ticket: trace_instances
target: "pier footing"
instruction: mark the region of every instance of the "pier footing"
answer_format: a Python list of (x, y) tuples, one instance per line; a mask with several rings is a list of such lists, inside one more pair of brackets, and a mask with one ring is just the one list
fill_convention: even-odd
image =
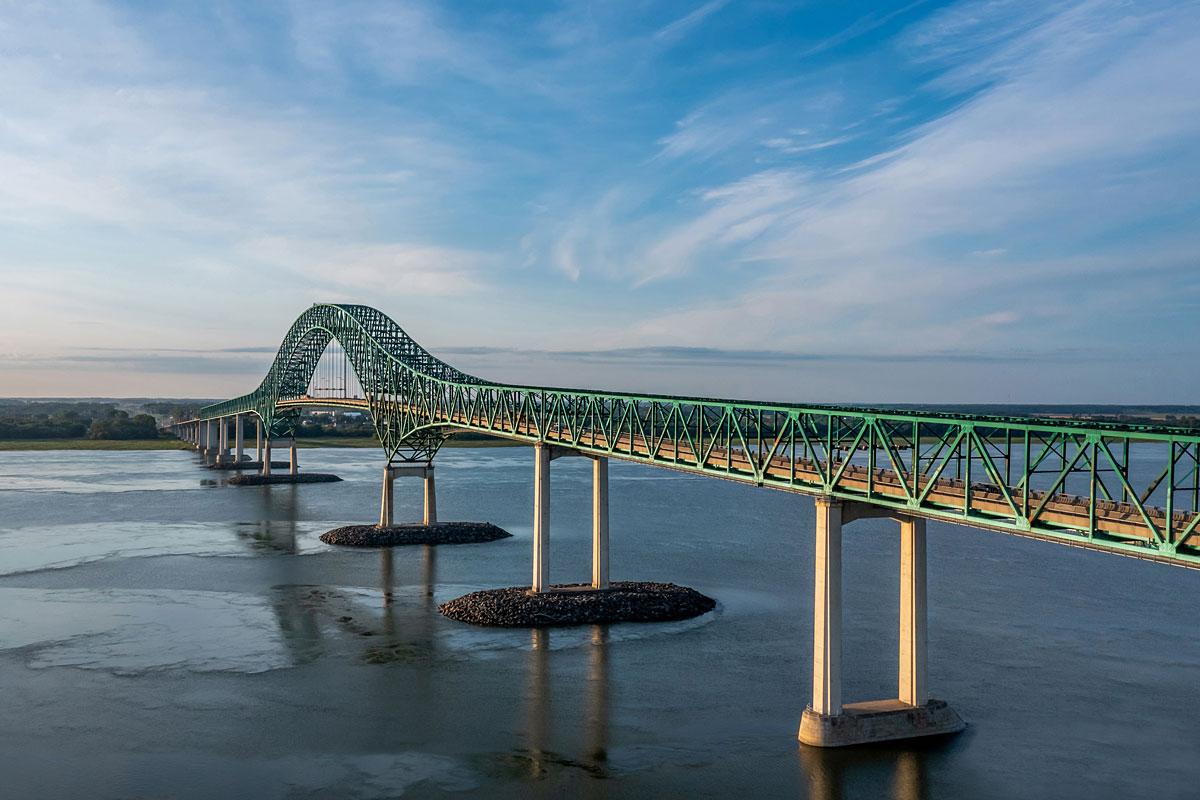
[(511, 537), (510, 533), (490, 523), (470, 522), (436, 522), (431, 524), (412, 523), (408, 524), (395, 524), (382, 527), (370, 524), (345, 526), (328, 531), (320, 536), (323, 542), (336, 545), (373, 548), (412, 545), (437, 545), (483, 543)]
[(593, 589), (586, 584), (553, 586), (541, 592), (533, 592), (526, 587), (514, 587), (473, 592), (439, 606), (442, 614), (452, 619), (477, 625), (507, 627), (544, 627), (601, 624), (624, 622), (658, 622), (688, 619), (712, 611), (716, 604), (714, 600), (690, 588), (668, 583), (636, 582), (612, 582), (608, 589)]
[(845, 704), (840, 714), (826, 715), (814, 711), (811, 706), (805, 709), (799, 731), (800, 743), (821, 747), (837, 747), (955, 733), (964, 729), (965, 723), (957, 713), (944, 701), (933, 699), (920, 706), (910, 706), (898, 700), (883, 700)]
[(332, 474), (312, 473), (297, 474), (273, 474), (264, 476), (260, 474), (240, 474), (228, 480), (228, 485), (243, 486), (252, 486), (282, 484), (320, 483), (342, 481), (340, 477)]

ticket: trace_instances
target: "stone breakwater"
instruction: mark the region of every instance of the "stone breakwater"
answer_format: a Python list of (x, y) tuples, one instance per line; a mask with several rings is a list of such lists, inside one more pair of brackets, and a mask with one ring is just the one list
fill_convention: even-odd
[(452, 619), (477, 625), (509, 627), (541, 627), (630, 622), (656, 622), (688, 619), (712, 611), (716, 601), (690, 588), (670, 583), (638, 582), (614, 582), (608, 590), (591, 590), (585, 585), (554, 586), (550, 592), (532, 593), (527, 587), (514, 587), (474, 592), (439, 605), (440, 613)]
[(229, 485), (246, 486), (252, 486), (274, 484), (288, 484), (337, 482), (343, 480), (337, 475), (317, 473), (302, 473), (297, 475), (285, 474), (273, 474), (269, 476), (240, 474), (226, 481)]
[(411, 545), (433, 545), (483, 543), (511, 537), (510, 533), (490, 523), (470, 522), (440, 522), (429, 525), (417, 523), (401, 524), (384, 527), (373, 525), (353, 525), (336, 528), (321, 535), (320, 539), (328, 544), (358, 547), (385, 547)]

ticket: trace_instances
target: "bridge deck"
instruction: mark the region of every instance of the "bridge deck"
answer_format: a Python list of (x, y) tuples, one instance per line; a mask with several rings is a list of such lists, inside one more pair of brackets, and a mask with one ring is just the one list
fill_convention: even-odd
[[(1096, 500), (1094, 512), (1089, 498), (1062, 492), (1051, 494), (1033, 489), (1026, 493), (1016, 486), (1007, 486), (1009, 498), (1021, 501), (1010, 504), (1003, 490), (985, 483), (972, 483), (969, 493), (963, 479), (917, 476), (907, 482), (893, 469), (868, 467), (833, 458), (829, 464), (767, 451), (771, 448), (760, 443), (757, 451), (715, 446), (701, 460), (689, 442), (653, 441), (643, 435), (623, 433), (611, 438), (596, 430), (577, 431), (551, 424), (543, 433), (533, 421), (493, 419), (481, 414), (470, 416), (460, 412), (444, 415), (444, 424), (466, 431), (480, 432), (521, 441), (544, 441), (580, 451), (686, 471), (724, 472), (718, 476), (743, 481), (759, 476), (754, 482), (769, 488), (812, 495), (829, 494), (828, 474), (838, 475), (833, 485), (838, 494), (877, 504), (890, 501), (899, 513), (946, 519), (988, 529), (1022, 519), (1058, 527), (1080, 539), (1073, 543), (1087, 548), (1089, 540), (1078, 532), (1091, 532), (1145, 546), (1158, 541), (1155, 532), (1166, 528), (1166, 512), (1161, 508), (1125, 501)], [(301, 397), (279, 401), (282, 407), (332, 407), (370, 410), (367, 399)], [(1199, 536), (1195, 514), (1182, 511), (1172, 514), (1175, 529), (1192, 531), (1181, 543), (1191, 546)], [(1028, 529), (1007, 531), (1039, 538), (1053, 538)], [(1140, 557), (1160, 561), (1156, 552), (1148, 549)], [(921, 502), (909, 503), (916, 496)]]

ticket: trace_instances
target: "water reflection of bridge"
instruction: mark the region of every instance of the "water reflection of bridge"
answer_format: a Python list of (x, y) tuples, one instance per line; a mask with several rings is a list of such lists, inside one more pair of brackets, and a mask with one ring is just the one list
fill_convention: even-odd
[[(295, 664), (307, 663), (325, 652), (324, 638), (331, 626), (353, 643), (348, 653), (380, 664), (413, 656), (423, 661), (436, 657), (440, 616), (436, 613), (437, 547), (378, 550), (378, 595), (381, 607), (377, 635), (360, 638), (361, 628), (339, 619), (345, 609), (328, 600), (313, 603), (299, 554), (301, 529), (296, 520), (296, 492), (294, 486), (285, 492), (262, 492), (266, 510), (285, 517), (239, 526), (238, 536), (257, 552), (280, 556), (267, 559), (278, 581), (269, 595), (281, 637)], [(581, 681), (574, 669), (555, 673), (555, 654), (569, 655), (575, 648), (555, 651), (551, 643), (556, 636), (578, 639), (578, 631), (532, 629), (525, 650), (524, 706), (518, 722), (524, 744), (518, 755), (522, 779), (545, 783), (548, 793), (561, 786), (554, 775), (573, 772), (582, 778), (581, 796), (605, 797), (615, 769), (610, 760), (612, 710), (611, 645), (608, 626), (591, 626), (581, 647), (586, 650), (586, 667)], [(818, 800), (837, 800), (858, 794), (854, 787), (868, 780), (890, 800), (926, 800), (925, 749), (828, 750), (801, 746), (799, 760), (808, 797)], [(438, 687), (435, 670), (421, 667), (411, 675), (416, 695), (433, 713)], [(397, 561), (410, 555), (413, 582), (401, 585)], [(555, 713), (555, 689), (561, 702), (565, 696), (571, 711), (566, 724)], [(389, 696), (394, 673), (381, 672), (378, 696)]]

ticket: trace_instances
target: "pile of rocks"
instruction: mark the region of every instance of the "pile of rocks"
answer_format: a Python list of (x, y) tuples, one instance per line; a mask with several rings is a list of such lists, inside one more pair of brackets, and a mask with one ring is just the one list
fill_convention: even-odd
[(384, 547), (408, 545), (431, 545), (481, 543), (511, 537), (510, 533), (490, 523), (472, 522), (441, 522), (430, 525), (415, 523), (380, 527), (376, 525), (353, 525), (336, 528), (321, 535), (321, 540), (329, 544), (359, 547)]
[(288, 484), (334, 482), (342, 481), (340, 477), (331, 474), (313, 473), (302, 473), (294, 475), (285, 473), (266, 476), (258, 474), (240, 474), (226, 481), (229, 485), (248, 486), (275, 484)]
[[(242, 470), (260, 470), (262, 466), (261, 462), (257, 461), (252, 461), (232, 462), (233, 461), (219, 464), (208, 464), (207, 468), (211, 470), (231, 471)], [(290, 465), (288, 461), (272, 461), (272, 469), (281, 469), (285, 471), (289, 469)]]
[(474, 592), (442, 604), (438, 609), (447, 617), (472, 624), (508, 627), (540, 627), (629, 622), (648, 622), (682, 620), (709, 612), (716, 606), (715, 600), (690, 588), (668, 583), (640, 582), (615, 582), (607, 590), (592, 590), (585, 585), (554, 586), (549, 592), (533, 593), (526, 587), (514, 587)]

